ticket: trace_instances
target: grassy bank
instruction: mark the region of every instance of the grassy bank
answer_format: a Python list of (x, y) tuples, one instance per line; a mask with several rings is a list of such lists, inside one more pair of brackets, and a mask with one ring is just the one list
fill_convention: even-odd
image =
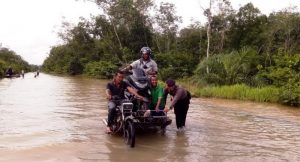
[(272, 86), (257, 88), (246, 86), (248, 85), (241, 84), (226, 86), (204, 86), (196, 85), (187, 80), (183, 81), (178, 81), (180, 82), (178, 84), (182, 85), (190, 91), (194, 97), (212, 97), (230, 99), (247, 100), (259, 102), (265, 102), (280, 103), (279, 98), (280, 89)]
[(213, 97), (230, 99), (247, 100), (255, 101), (260, 102), (272, 102), (276, 103), (279, 102), (279, 89), (274, 87), (270, 87), (254, 88), (241, 84), (237, 85), (227, 86), (215, 87), (211, 87), (199, 88), (195, 89), (194, 93), (196, 96), (207, 97)]

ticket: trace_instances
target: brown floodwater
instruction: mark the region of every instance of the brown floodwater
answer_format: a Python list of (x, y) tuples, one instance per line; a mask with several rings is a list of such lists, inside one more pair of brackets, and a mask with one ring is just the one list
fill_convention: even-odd
[(26, 73), (25, 78), (5, 79), (0, 79), (0, 161), (11, 162), (28, 161), (32, 162), (39, 161), (51, 162), (104, 161), (119, 162), (117, 161), (146, 162), (158, 161), (189, 162), (207, 161), (216, 162), (238, 161), (245, 162), (261, 161), (268, 162), (300, 161), (300, 111), (295, 108), (286, 107), (274, 104), (260, 103), (215, 99), (192, 98), (190, 107), (187, 117), (186, 129), (185, 133), (178, 133), (175, 127), (173, 111), (168, 114), (173, 121), (167, 128), (166, 134), (162, 136), (159, 132), (153, 131), (137, 133), (135, 149), (125, 145), (121, 136), (115, 136), (104, 134), (105, 127), (101, 120), (107, 116), (106, 98), (104, 94), (105, 86), (108, 81), (75, 77), (64, 77), (42, 74), (35, 79), (33, 73)]

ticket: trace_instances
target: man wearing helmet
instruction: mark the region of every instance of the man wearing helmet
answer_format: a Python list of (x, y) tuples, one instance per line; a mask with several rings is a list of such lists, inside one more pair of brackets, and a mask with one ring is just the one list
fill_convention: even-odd
[(132, 63), (127, 67), (124, 70), (136, 69), (139, 68), (143, 69), (146, 74), (149, 75), (156, 75), (158, 71), (157, 64), (153, 59), (151, 59), (152, 52), (150, 48), (148, 47), (144, 47), (140, 49), (141, 58), (137, 60)]

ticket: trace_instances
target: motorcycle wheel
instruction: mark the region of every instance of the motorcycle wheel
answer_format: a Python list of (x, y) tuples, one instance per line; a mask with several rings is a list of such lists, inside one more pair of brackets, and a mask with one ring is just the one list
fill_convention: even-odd
[(116, 118), (112, 126), (111, 125), (111, 130), (112, 130), (114, 134), (120, 132), (122, 128), (122, 124), (123, 126), (122, 122), (123, 124), (121, 117), (122, 116), (120, 116)]
[(124, 137), (125, 143), (131, 147), (134, 147), (135, 145), (135, 130), (134, 123), (131, 121), (127, 121), (125, 126), (124, 133)]

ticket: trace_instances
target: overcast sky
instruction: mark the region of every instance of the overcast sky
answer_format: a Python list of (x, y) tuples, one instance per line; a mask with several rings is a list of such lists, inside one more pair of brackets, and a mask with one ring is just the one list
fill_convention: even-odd
[[(63, 21), (75, 23), (79, 21), (79, 17), (90, 18), (90, 15), (97, 15), (101, 12), (96, 5), (90, 2), (81, 0), (77, 1), (73, 0), (0, 0), (0, 44), (2, 47), (6, 47), (14, 51), (24, 59), (31, 64), (41, 65), (49, 53), (51, 47), (61, 43), (60, 39), (57, 36), (57, 32), (61, 29), (61, 25)], [(204, 24), (205, 17), (203, 16), (201, 7), (206, 8), (208, 7), (208, 0), (156, 0), (158, 4), (161, 1), (174, 3), (176, 5), (177, 15), (183, 17), (183, 26), (186, 26), (195, 21), (199, 20)], [(268, 15), (270, 12), (277, 11), (290, 6), (297, 6), (299, 10), (300, 0), (231, 0), (232, 5), (236, 11), (239, 7), (244, 5), (249, 2), (253, 3), (255, 7), (259, 8), (261, 12)]]

